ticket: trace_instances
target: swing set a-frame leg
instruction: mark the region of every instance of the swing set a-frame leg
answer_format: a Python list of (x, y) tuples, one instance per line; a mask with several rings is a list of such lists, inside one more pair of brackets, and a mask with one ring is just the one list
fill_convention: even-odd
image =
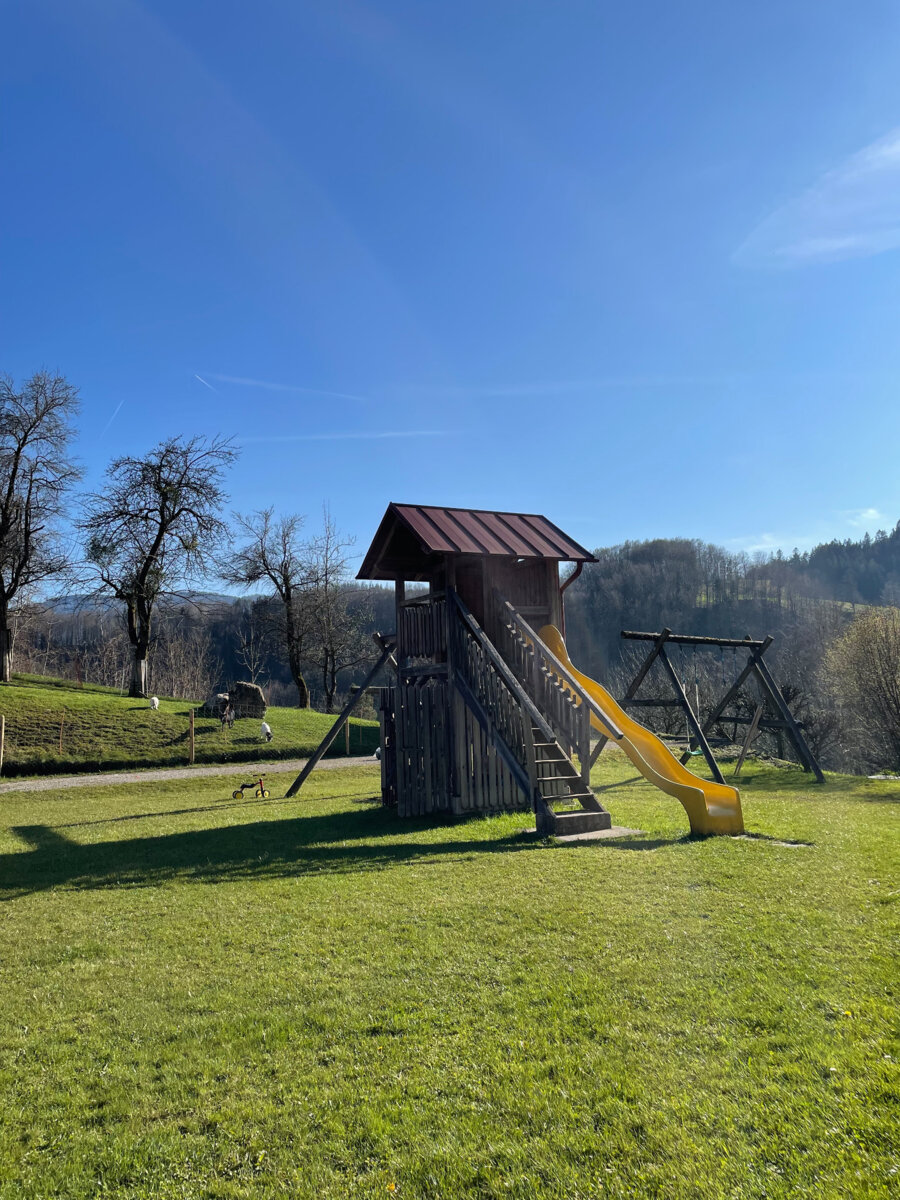
[(300, 773), (285, 793), (285, 799), (295, 795), (332, 744), (347, 721), (373, 679), (381, 668), (393, 655), (395, 646), (392, 642), (386, 644), (380, 657), (372, 668), (359, 688), (351, 697), (314, 753), (307, 762)]

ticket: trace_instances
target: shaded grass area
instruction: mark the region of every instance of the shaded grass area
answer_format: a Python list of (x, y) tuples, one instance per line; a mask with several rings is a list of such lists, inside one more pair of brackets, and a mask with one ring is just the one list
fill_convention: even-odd
[[(189, 760), (189, 716), (192, 705), (186, 701), (161, 699), (159, 709), (152, 712), (147, 702), (124, 697), (117, 690), (91, 685), (79, 689), (69, 682), (22, 675), (9, 684), (0, 685), (0, 711), (6, 718), (6, 740), (3, 764), (3, 776), (126, 769), (138, 767), (185, 765)], [(266, 718), (273, 731), (273, 743), (265, 744), (259, 737), (260, 721), (248, 719), (237, 720), (231, 730), (223, 729), (218, 719), (195, 716), (195, 762), (202, 763), (257, 761), (262, 752), (267, 759), (306, 757), (314, 750), (333, 723), (335, 717), (306, 710), (271, 707)], [(377, 722), (350, 720), (350, 753), (372, 754), (379, 741)], [(329, 752), (332, 756), (346, 753), (343, 733)]]
[[(462, 821), (401, 821), (376, 803), (377, 767), (314, 774), (298, 799), (233, 803), (231, 778), (4, 796), (0, 811), (0, 1197), (461, 1197), (871, 1197), (896, 1194), (898, 1083), (896, 1021), (898, 786), (836, 777), (823, 789), (808, 785), (801, 773), (751, 765), (742, 784), (749, 838), (691, 840), (682, 809), (638, 780), (619, 752), (605, 751), (594, 775), (615, 821), (645, 831), (621, 842), (542, 844), (524, 834), (528, 814)], [(273, 776), (274, 797), (290, 781)]]

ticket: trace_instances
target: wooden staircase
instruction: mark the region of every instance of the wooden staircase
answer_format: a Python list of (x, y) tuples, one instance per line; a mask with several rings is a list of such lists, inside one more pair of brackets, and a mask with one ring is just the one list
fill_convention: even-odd
[[(535, 783), (534, 805), (538, 832), (543, 835), (583, 834), (612, 828), (612, 818), (590, 789), (588, 764), (590, 756), (592, 702), (572, 675), (553, 655), (519, 613), (495, 590), (493, 624), (501, 656), (524, 691), (532, 707), (531, 731), (534, 757), (532, 770)], [(580, 770), (573, 758), (580, 762)]]
[(523, 621), (508, 604), (502, 615), (512, 614), (513, 620), (499, 622), (502, 650), (490, 640), (453, 589), (448, 589), (447, 650), (452, 669), (452, 681), (461, 701), (511, 775), (519, 796), (533, 805), (538, 833), (544, 836), (588, 833), (611, 828), (611, 817), (589, 788), (590, 701), (578, 684)]
[(537, 789), (535, 800), (537, 831), (545, 836), (587, 833), (611, 828), (612, 822), (610, 813), (604, 809), (594, 794), (583, 782), (581, 774), (557, 740), (548, 741), (540, 727), (534, 726), (533, 730)]

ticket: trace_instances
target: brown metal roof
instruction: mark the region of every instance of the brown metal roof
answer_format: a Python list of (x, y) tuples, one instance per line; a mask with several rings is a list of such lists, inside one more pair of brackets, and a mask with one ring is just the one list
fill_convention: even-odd
[[(524, 558), (544, 558), (565, 561), (595, 561), (594, 556), (542, 515), (391, 503), (387, 510), (359, 571), (358, 578), (392, 578), (390, 559), (408, 559), (411, 549), (424, 556), (435, 554), (470, 554)], [(392, 542), (405, 540), (407, 548), (403, 553), (392, 552)], [(410, 546), (408, 536), (402, 538), (404, 529), (414, 536), (414, 544)]]

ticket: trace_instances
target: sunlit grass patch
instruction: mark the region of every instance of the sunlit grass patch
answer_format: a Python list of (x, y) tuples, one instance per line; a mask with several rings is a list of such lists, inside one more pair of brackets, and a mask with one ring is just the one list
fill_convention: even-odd
[(400, 821), (377, 803), (378, 767), (315, 773), (296, 799), (281, 800), (290, 776), (270, 776), (271, 801), (229, 799), (239, 767), (215, 779), (6, 796), (0, 802), (0, 1197), (548, 1196), (552, 1197), (889, 1196), (896, 1182), (897, 793), (894, 785), (835, 779), (817, 789), (790, 772), (751, 765), (742, 794), (749, 838), (691, 839), (681, 806), (639, 781), (622, 755), (604, 751), (593, 778), (616, 821), (643, 831), (625, 841), (548, 845), (526, 835), (528, 813), (462, 821)]

